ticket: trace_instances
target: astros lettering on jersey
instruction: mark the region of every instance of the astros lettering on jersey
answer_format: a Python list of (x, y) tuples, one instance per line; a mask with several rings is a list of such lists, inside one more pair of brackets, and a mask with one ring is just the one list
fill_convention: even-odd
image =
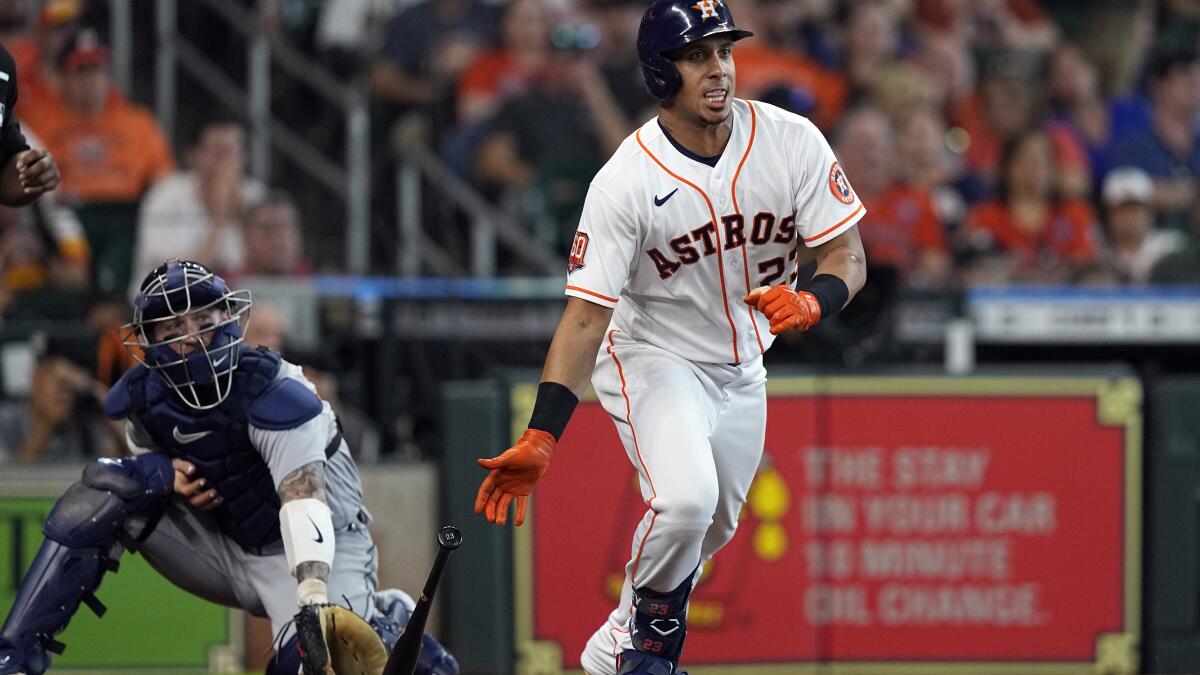
[(761, 355), (773, 341), (766, 317), (743, 304), (742, 297), (754, 287), (796, 282), (799, 244), (814, 247), (829, 241), (856, 224), (866, 212), (820, 131), (807, 119), (762, 102), (735, 100), (732, 107), (732, 129), (728, 144), (714, 167), (676, 148), (655, 117), (627, 138), (591, 183), (570, 257), (566, 294), (615, 309), (613, 323), (620, 330), (690, 360), (711, 363), (741, 363)]

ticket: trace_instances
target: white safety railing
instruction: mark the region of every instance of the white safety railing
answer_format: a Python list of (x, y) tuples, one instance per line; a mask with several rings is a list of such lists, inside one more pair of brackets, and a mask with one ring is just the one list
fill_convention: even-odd
[(497, 260), (501, 250), (527, 264), (532, 270), (553, 276), (562, 275), (566, 262), (561, 253), (553, 250), (533, 236), (529, 228), (491, 204), (470, 184), (459, 176), (425, 145), (413, 145), (399, 149), (401, 156), (395, 179), (397, 199), (397, 220), (399, 231), (396, 272), (401, 276), (442, 275), (463, 274), (462, 265), (429, 236), (423, 214), (423, 198), (427, 191), (435, 191), (438, 197), (456, 205), (470, 222), (469, 243), (469, 275), (477, 277), (495, 276), (498, 268)]
[[(247, 40), (245, 85), (226, 74), (206, 55), (180, 33), (176, 9), (180, 0), (156, 0), (155, 105), (158, 118), (169, 138), (173, 133), (177, 116), (178, 96), (177, 78), (180, 70), (185, 71), (210, 95), (230, 109), (242, 113), (249, 122), (249, 172), (263, 182), (269, 181), (272, 152), (277, 152), (341, 199), (345, 215), (345, 269), (352, 274), (366, 274), (370, 268), (370, 134), (367, 93), (363, 82), (342, 83), (324, 67), (287, 42), (270, 36), (260, 26), (255, 15), (231, 0), (186, 0), (206, 6), (231, 30)], [(272, 67), (310, 87), (320, 99), (316, 102), (342, 112), (345, 132), (342, 158), (331, 160), (322, 151), (271, 113)], [(133, 17), (130, 0), (112, 0), (114, 75), (119, 83), (129, 80), (129, 48)]]
[[(254, 13), (233, 0), (154, 0), (155, 34), (154, 69), (154, 106), (166, 136), (173, 138), (181, 103), (178, 78), (184, 72), (211, 98), (244, 116), (248, 124), (249, 173), (260, 181), (269, 182), (273, 155), (281, 156), (340, 199), (344, 207), (345, 272), (358, 275), (371, 273), (371, 148), (368, 92), (364, 80), (345, 82), (285, 40), (268, 35)], [(401, 154), (394, 182), (396, 193), (394, 273), (403, 276), (491, 276), (497, 272), (500, 253), (522, 261), (532, 270), (558, 276), (564, 268), (563, 253), (551, 250), (533, 235), (529, 228), (492, 205), (469, 183), (457, 175), (429, 148), (419, 144), (396, 149)], [(315, 103), (341, 112), (345, 136), (341, 156), (334, 159), (271, 113), (273, 77), (290, 77), (317, 93)], [(177, 11), (183, 1), (203, 5), (231, 31), (245, 39), (247, 68), (241, 78), (227, 73), (181, 32)], [(127, 92), (132, 81), (132, 32), (136, 20), (134, 0), (109, 0), (113, 74), (117, 85)], [(430, 233), (450, 223), (428, 222), (424, 208), (431, 194), (469, 222), (467, 259), (442, 247)]]

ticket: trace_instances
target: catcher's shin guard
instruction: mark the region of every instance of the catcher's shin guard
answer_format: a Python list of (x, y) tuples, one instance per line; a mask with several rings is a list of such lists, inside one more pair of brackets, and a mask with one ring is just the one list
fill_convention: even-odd
[(105, 608), (94, 595), (105, 572), (117, 570), (118, 540), (131, 547), (148, 534), (155, 516), (173, 489), (174, 473), (169, 459), (162, 455), (152, 454), (134, 458), (104, 459), (90, 463), (84, 470), (82, 479), (70, 487), (52, 510), (43, 528), (46, 537), (20, 587), (16, 598), (0, 633), (0, 673), (24, 673), (39, 675), (49, 667), (50, 659), (47, 650), (60, 654), (64, 646), (52, 638), (63, 630), (82, 602), (102, 617)]

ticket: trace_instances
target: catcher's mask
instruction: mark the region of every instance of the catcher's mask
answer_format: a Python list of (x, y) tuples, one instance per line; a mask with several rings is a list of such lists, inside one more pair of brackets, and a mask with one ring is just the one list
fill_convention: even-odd
[(207, 410), (219, 405), (229, 396), (251, 305), (250, 293), (246, 290), (230, 290), (222, 279), (200, 263), (173, 259), (154, 269), (143, 281), (134, 302), (134, 319), (120, 330), (122, 343), (135, 359), (157, 372), (187, 406), (199, 410)]

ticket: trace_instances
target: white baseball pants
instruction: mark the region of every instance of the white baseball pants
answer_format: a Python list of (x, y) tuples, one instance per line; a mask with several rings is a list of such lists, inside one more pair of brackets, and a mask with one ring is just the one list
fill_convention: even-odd
[(670, 592), (733, 538), (741, 509), (762, 456), (766, 422), (765, 371), (761, 357), (739, 365), (694, 363), (610, 327), (597, 359), (592, 382), (603, 408), (612, 416), (628, 456), (638, 474), (643, 501), (648, 507), (634, 534), (619, 605), (590, 638), (580, 658), (588, 675), (616, 675), (616, 655), (633, 648), (628, 628), (632, 612), (632, 587)]

